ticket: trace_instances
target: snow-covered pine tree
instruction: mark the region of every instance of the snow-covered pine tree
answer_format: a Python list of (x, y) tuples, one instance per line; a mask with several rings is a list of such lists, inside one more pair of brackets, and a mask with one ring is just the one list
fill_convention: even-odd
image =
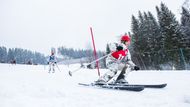
[[(157, 39), (160, 34), (160, 31), (159, 26), (156, 20), (152, 14), (150, 13), (152, 12), (145, 13), (145, 11), (143, 15), (142, 14), (139, 10), (139, 19), (136, 19), (133, 15), (132, 18), (132, 43), (134, 51), (132, 54), (132, 56), (138, 58), (138, 61), (141, 61), (145, 69), (145, 65), (149, 67), (150, 68), (154, 68), (151, 66), (158, 65), (157, 62), (158, 61), (153, 59), (157, 58), (155, 52), (157, 53), (158, 49), (160, 49), (157, 44)], [(156, 61), (155, 64), (154, 63), (153, 65), (154, 61)], [(141, 60), (142, 58), (142, 62)], [(139, 54), (136, 54), (137, 53)]]
[(179, 61), (179, 52), (175, 52), (171, 51), (168, 50), (173, 50), (181, 48), (182, 44), (181, 43), (182, 39), (182, 35), (180, 31), (180, 27), (178, 22), (175, 17), (175, 16), (168, 8), (164, 3), (161, 3), (161, 7), (160, 8), (156, 7), (158, 16), (159, 23), (161, 31), (161, 35), (160, 40), (162, 40), (163, 43), (161, 44), (162, 46), (162, 50), (163, 48), (165, 52), (164, 56), (168, 56), (164, 58), (169, 60), (165, 60), (167, 64), (167, 62), (173, 62), (174, 66), (178, 69), (179, 68), (177, 68), (180, 62)]
[(149, 47), (147, 51), (144, 52), (147, 52), (149, 59), (150, 68), (152, 69), (154, 68), (159, 69), (159, 66), (158, 66), (160, 62), (160, 60), (158, 60), (160, 56), (158, 53), (159, 49), (160, 50), (158, 42), (159, 42), (159, 39), (157, 39), (160, 35), (160, 29), (158, 23), (155, 18), (151, 12), (148, 12), (146, 16), (145, 14), (145, 18), (147, 21), (147, 33), (149, 34), (147, 34), (149, 37), (148, 46), (149, 44), (148, 48)]
[(140, 56), (141, 42), (143, 42), (139, 40), (141, 39), (139, 39), (141, 35), (140, 30), (139, 20), (137, 18), (136, 19), (134, 15), (132, 15), (131, 31), (132, 32), (131, 36), (132, 38), (131, 42), (132, 40), (131, 44), (133, 48), (132, 49), (130, 52), (131, 52), (133, 61), (141, 67), (141, 69), (145, 69), (145, 66), (143, 61), (141, 60)]
[(181, 30), (183, 38), (183, 39), (182, 43), (184, 48), (185, 48), (184, 53), (186, 57), (185, 57), (188, 62), (189, 62), (190, 58), (189, 53), (190, 55), (190, 10), (186, 9), (188, 8), (182, 7), (181, 20)]
[(0, 63), (5, 63), (7, 60), (7, 51), (6, 47), (2, 46), (1, 48), (0, 46)]

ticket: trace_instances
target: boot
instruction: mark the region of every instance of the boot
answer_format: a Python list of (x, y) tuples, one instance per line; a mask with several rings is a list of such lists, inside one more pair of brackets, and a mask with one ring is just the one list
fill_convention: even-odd
[(115, 83), (120, 84), (127, 84), (129, 83), (125, 80), (125, 76), (126, 75), (122, 74), (116, 79)]
[(96, 81), (95, 80), (95, 84), (99, 85), (103, 85), (107, 84), (107, 83), (112, 77), (109, 75), (105, 74), (105, 75), (101, 77)]
[(124, 79), (120, 79), (114, 82), (117, 84), (128, 84), (128, 82)]
[(102, 78), (98, 79), (96, 82), (95, 80), (95, 85), (105, 85), (107, 82), (103, 79)]

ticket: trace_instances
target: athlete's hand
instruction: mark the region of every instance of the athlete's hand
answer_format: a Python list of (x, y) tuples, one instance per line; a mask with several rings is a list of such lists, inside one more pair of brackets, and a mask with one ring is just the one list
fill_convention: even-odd
[(134, 66), (134, 70), (137, 70), (135, 71), (140, 70), (140, 67), (136, 66)]
[(117, 51), (123, 50), (123, 47), (122, 46), (118, 46), (116, 47)]

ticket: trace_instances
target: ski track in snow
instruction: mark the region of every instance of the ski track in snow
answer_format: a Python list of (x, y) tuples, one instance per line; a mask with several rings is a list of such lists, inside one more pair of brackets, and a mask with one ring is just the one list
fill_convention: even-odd
[[(121, 107), (119, 106), (126, 107), (190, 107), (190, 71), (150, 71), (132, 72), (129, 74), (127, 79), (129, 83), (134, 84), (149, 84), (164, 83), (168, 83), (167, 87), (160, 89), (146, 89), (140, 92), (122, 91), (106, 89), (101, 89), (90, 87), (85, 87), (77, 85), (79, 82), (84, 83), (90, 83), (98, 79), (98, 75), (97, 70), (86, 69), (82, 69), (74, 73), (71, 78), (68, 74), (68, 70), (74, 70), (80, 67), (80, 65), (70, 65), (69, 67), (65, 65), (58, 65), (61, 71), (60, 73), (57, 68), (55, 73), (48, 73), (48, 66), (38, 65), (20, 65), (0, 64), (0, 107), (117, 107)], [(108, 70), (105, 69), (100, 69), (101, 75)]]

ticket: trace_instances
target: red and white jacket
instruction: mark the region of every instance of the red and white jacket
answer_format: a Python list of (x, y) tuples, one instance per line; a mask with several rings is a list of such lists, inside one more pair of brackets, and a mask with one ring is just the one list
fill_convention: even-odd
[[(129, 65), (134, 67), (136, 65), (132, 62), (131, 57), (131, 55), (129, 50), (128, 49), (125, 45), (121, 43), (122, 44), (112, 43), (114, 44), (109, 44), (109, 48), (110, 48), (112, 54), (111, 55), (107, 57), (106, 63), (108, 64), (109, 63), (125, 63), (129, 64)], [(118, 50), (116, 49), (118, 45), (122, 46), (123, 48), (123, 50), (116, 51)]]

